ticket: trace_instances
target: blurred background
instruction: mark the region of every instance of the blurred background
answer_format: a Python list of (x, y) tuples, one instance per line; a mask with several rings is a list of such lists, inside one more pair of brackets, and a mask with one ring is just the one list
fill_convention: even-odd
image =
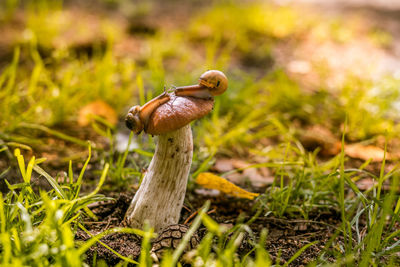
[[(99, 152), (123, 152), (129, 140), (129, 133), (124, 125), (124, 118), (130, 106), (142, 104), (162, 92), (164, 87), (195, 84), (199, 76), (208, 69), (220, 69), (229, 77), (229, 89), (224, 95), (217, 98), (214, 113), (194, 124), (196, 151), (193, 173), (207, 169), (215, 163), (215, 156), (247, 158), (257, 163), (283, 156), (281, 144), (296, 142), (309, 151), (317, 149), (321, 157), (336, 156), (340, 151), (340, 140), (346, 125), (346, 142), (373, 145), (380, 154), (386, 137), (390, 137), (388, 148), (394, 158), (398, 156), (400, 104), (399, 86), (400, 72), (400, 1), (375, 1), (371, 0), (333, 1), (306, 0), (298, 1), (193, 1), (65, 0), (3, 0), (0, 4), (0, 101), (2, 108), (0, 115), (0, 144), (3, 152), (0, 168), (5, 168), (10, 157), (10, 148), (19, 147), (27, 153), (37, 153), (48, 159), (56, 166), (67, 164), (70, 159), (81, 160), (87, 153), (85, 140), (90, 140)], [(153, 148), (151, 137), (139, 136), (131, 139), (130, 146), (143, 154), (146, 149)], [(140, 162), (133, 173), (140, 173)]]

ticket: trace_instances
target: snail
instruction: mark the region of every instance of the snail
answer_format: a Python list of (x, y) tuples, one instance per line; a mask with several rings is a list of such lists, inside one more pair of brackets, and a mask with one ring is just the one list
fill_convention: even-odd
[(216, 70), (209, 70), (204, 73), (200, 76), (198, 85), (184, 86), (175, 88), (175, 95), (180, 96), (189, 96), (201, 98), (208, 98), (220, 95), (225, 92), (228, 86), (228, 82), (227, 78), (223, 72)]
[(127, 115), (125, 119), (126, 126), (134, 132), (134, 133), (139, 134), (142, 130), (146, 131), (149, 119), (152, 113), (161, 105), (169, 101), (170, 99), (170, 95), (164, 91), (164, 93), (151, 100), (142, 106), (137, 105), (130, 108)]

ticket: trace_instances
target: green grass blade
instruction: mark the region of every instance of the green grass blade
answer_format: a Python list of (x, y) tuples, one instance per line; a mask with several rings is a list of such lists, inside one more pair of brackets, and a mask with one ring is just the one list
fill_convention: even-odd
[(36, 172), (46, 178), (57, 194), (61, 199), (68, 199), (66, 194), (64, 191), (54, 178), (52, 177), (40, 167), (37, 165), (36, 164), (33, 168)]
[(200, 211), (198, 216), (196, 217), (191, 226), (187, 232), (184, 236), (176, 249), (173, 253), (172, 258), (172, 266), (176, 266), (177, 263), (184, 250), (191, 238), (195, 232), (199, 227), (201, 223), (203, 214), (205, 214), (209, 208), (210, 204), (210, 201), (207, 201), (204, 205), (202, 209)]
[(51, 129), (45, 126), (36, 124), (21, 122), (18, 126), (22, 128), (25, 128), (39, 130), (59, 138), (63, 140), (71, 142), (81, 146), (87, 147), (87, 142), (82, 140), (65, 134), (56, 130)]
[(75, 200), (79, 195), (81, 186), (84, 173), (91, 158), (91, 146), (89, 142), (88, 151), (88, 157), (83, 166), (80, 173), (76, 183), (77, 187), (75, 195)]
[(312, 242), (304, 246), (297, 251), (287, 262), (284, 266), (289, 266), (290, 262), (291, 263), (297, 258), (308, 248), (313, 245), (317, 244), (320, 241), (316, 241)]
[[(146, 234), (144, 231), (136, 229), (128, 228), (113, 228), (102, 232), (102, 233), (95, 235), (91, 234), (83, 225), (79, 223), (79, 227), (88, 234), (92, 238), (87, 241), (81, 246), (79, 247), (78, 252), (79, 255), (83, 255), (88, 249), (96, 243), (98, 242), (114, 253), (116, 255), (122, 259), (128, 262), (135, 264), (139, 264), (139, 263), (131, 259), (120, 254), (114, 250), (112, 249), (107, 245), (100, 241), (101, 238), (110, 234), (115, 233), (122, 233), (133, 234), (141, 236), (143, 236)], [(152, 235), (151, 237), (153, 238), (156, 236)]]

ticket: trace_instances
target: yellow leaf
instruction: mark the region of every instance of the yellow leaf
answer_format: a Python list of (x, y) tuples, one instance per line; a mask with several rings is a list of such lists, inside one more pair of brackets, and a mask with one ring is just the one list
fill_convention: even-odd
[(197, 176), (196, 181), (196, 183), (207, 189), (215, 189), (220, 191), (226, 194), (240, 198), (244, 198), (252, 200), (260, 194), (256, 193), (249, 192), (239, 187), (225, 179), (211, 173), (205, 172), (207, 173), (201, 173)]
[(114, 109), (109, 105), (105, 102), (101, 100), (97, 100), (86, 105), (80, 109), (78, 119), (78, 124), (81, 126), (86, 126), (90, 124), (93, 119), (93, 115), (99, 116), (102, 117), (108, 122), (112, 125), (115, 125), (117, 122), (117, 115)]

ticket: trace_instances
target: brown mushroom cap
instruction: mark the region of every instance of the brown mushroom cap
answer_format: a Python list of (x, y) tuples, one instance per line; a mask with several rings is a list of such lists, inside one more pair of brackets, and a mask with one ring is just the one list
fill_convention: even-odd
[(204, 99), (192, 97), (183, 97), (171, 95), (171, 99), (166, 103), (157, 108), (152, 114), (150, 118), (145, 132), (149, 134), (156, 135), (164, 134), (169, 132), (174, 131), (188, 124), (192, 121), (200, 118), (206, 115), (212, 111), (214, 102), (212, 98), (208, 99)]

